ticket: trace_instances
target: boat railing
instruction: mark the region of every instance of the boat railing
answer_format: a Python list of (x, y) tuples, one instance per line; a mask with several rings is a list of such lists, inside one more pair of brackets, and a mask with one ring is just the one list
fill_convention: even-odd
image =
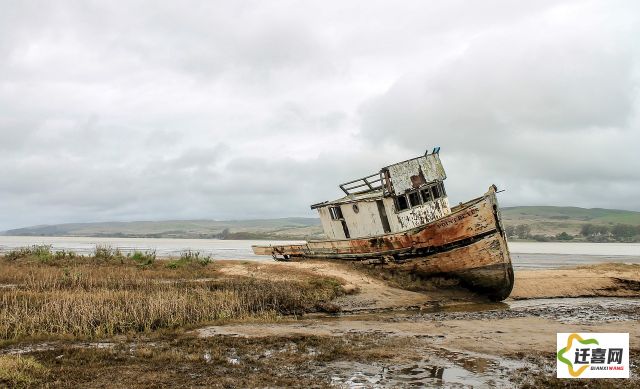
[(382, 180), (380, 173), (375, 173), (375, 174), (341, 184), (339, 186), (347, 195), (358, 194), (381, 189), (383, 187)]

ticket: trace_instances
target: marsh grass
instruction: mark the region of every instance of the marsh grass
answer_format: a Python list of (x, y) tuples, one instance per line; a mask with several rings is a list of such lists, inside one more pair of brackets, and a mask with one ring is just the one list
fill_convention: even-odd
[(156, 250), (146, 251), (145, 252), (139, 251), (134, 251), (132, 255), (129, 258), (135, 262), (140, 266), (148, 266), (154, 263), (156, 259)]
[(251, 277), (221, 275), (214, 264), (188, 260), (196, 266), (182, 266), (173, 270), (151, 260), (154, 256), (120, 257), (114, 251), (100, 251), (97, 257), (77, 257), (72, 261), (34, 261), (25, 256), (23, 260), (0, 258), (0, 284), (11, 284), (12, 288), (0, 288), (0, 340), (8, 341), (29, 338), (63, 337), (92, 338), (193, 326), (216, 321), (295, 314), (321, 310), (335, 297), (343, 293), (339, 281), (324, 277), (290, 280), (268, 280)]
[(212, 257), (209, 255), (201, 255), (200, 252), (188, 250), (189, 251), (182, 252), (179, 258), (175, 260), (171, 260), (167, 263), (166, 267), (173, 269), (184, 267), (195, 266), (205, 266), (212, 262)]
[(10, 355), (0, 355), (0, 387), (20, 388), (33, 386), (42, 382), (45, 377), (49, 374), (49, 370), (34, 358), (30, 356)]
[[(8, 252), (4, 255), (5, 259), (13, 261), (26, 258), (31, 258), (37, 260), (41, 262), (47, 262), (54, 258), (55, 254), (52, 252), (51, 245), (31, 245), (33, 246), (24, 247), (12, 250)], [(61, 255), (65, 256), (66, 252), (63, 251)]]
[(93, 259), (100, 261), (108, 262), (113, 261), (124, 262), (125, 258), (126, 258), (118, 248), (115, 249), (108, 245), (96, 245), (95, 250), (93, 255)]

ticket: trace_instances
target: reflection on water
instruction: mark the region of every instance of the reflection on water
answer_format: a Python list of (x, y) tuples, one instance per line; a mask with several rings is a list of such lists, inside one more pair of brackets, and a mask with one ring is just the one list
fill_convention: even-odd
[[(191, 250), (220, 259), (236, 259), (262, 261), (270, 261), (271, 257), (254, 255), (250, 245), (289, 244), (297, 244), (301, 241), (229, 240), (195, 239), (133, 238), (62, 237), (32, 237), (0, 236), (0, 253), (16, 248), (38, 244), (52, 245), (53, 250), (71, 250), (81, 254), (92, 254), (96, 245), (106, 245), (119, 249), (126, 254), (135, 250), (144, 251), (155, 250), (158, 257), (179, 256), (182, 251)], [(640, 244), (608, 243), (510, 242), (509, 247), (515, 269), (532, 268), (548, 268), (606, 262), (640, 263)]]
[(328, 375), (331, 379), (331, 384), (338, 387), (357, 388), (416, 387), (478, 387), (487, 388), (499, 386), (504, 387), (510, 386), (508, 374), (511, 369), (523, 367), (526, 363), (505, 359), (498, 359), (494, 357), (471, 353), (454, 352), (443, 349), (435, 351), (431, 349), (421, 353), (426, 356), (419, 361), (407, 363), (392, 363), (374, 362), (370, 364), (355, 362), (333, 362), (320, 369), (319, 373)]

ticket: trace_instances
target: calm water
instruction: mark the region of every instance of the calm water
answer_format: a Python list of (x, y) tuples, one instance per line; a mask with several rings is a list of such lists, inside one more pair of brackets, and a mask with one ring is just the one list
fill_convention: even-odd
[(179, 256), (181, 252), (189, 250), (196, 251), (222, 259), (241, 259), (256, 260), (271, 259), (270, 257), (256, 256), (251, 249), (251, 245), (301, 243), (294, 241), (273, 241), (194, 239), (164, 239), (142, 238), (105, 238), (83, 237), (33, 237), (11, 236), (0, 236), (0, 253), (15, 248), (28, 246), (36, 244), (44, 244), (51, 245), (53, 250), (72, 250), (83, 255), (93, 253), (96, 245), (105, 245), (120, 249), (124, 253), (129, 253), (135, 250), (142, 251), (155, 250), (158, 257), (164, 257)]
[[(111, 238), (75, 237), (32, 237), (0, 236), (0, 253), (16, 248), (38, 244), (52, 245), (53, 250), (72, 250), (82, 254), (92, 253), (97, 245), (108, 245), (127, 253), (137, 250), (146, 251), (154, 249), (159, 257), (177, 256), (182, 252), (188, 250), (197, 251), (220, 259), (271, 260), (269, 257), (253, 255), (251, 245), (300, 243), (299, 241), (229, 240), (194, 239)], [(640, 243), (588, 243), (532, 242), (510, 242), (509, 246), (515, 268), (543, 268), (567, 266), (603, 262), (640, 263)]]

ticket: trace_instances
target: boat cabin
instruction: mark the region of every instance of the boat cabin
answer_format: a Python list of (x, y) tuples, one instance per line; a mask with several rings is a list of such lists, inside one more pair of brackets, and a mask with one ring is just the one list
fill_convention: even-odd
[(447, 196), (443, 182), (447, 178), (439, 157), (439, 146), (422, 156), (384, 167), (378, 173), (362, 178), (344, 183), (340, 187), (346, 196), (333, 201), (327, 201), (312, 205), (312, 210), (317, 208), (324, 231), (328, 239), (349, 239), (367, 237), (399, 232), (423, 225), (451, 213)]

